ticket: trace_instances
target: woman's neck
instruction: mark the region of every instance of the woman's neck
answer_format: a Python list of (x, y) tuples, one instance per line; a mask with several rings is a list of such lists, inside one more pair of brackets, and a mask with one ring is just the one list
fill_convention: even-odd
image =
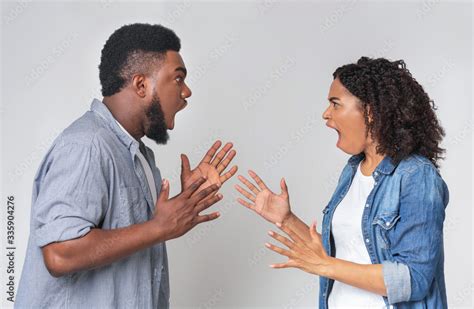
[(375, 144), (371, 144), (364, 152), (365, 156), (361, 163), (361, 173), (367, 176), (373, 175), (372, 174), (381, 161), (383, 160), (385, 156), (376, 152), (376, 146)]

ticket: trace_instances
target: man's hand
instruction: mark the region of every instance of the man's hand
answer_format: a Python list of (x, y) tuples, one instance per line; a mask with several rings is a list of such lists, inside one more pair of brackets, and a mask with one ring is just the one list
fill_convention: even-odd
[(292, 215), (290, 207), (288, 189), (285, 181), (283, 178), (280, 183), (281, 189), (281, 193), (277, 194), (271, 191), (265, 184), (257, 174), (249, 170), (249, 174), (257, 184), (258, 188), (243, 176), (238, 176), (239, 180), (250, 190), (250, 192), (238, 185), (234, 187), (244, 196), (251, 201), (251, 203), (240, 198), (236, 200), (244, 206), (254, 211), (265, 219), (272, 223), (281, 223), (289, 219)]
[(161, 191), (158, 199), (156, 205), (154, 218), (151, 220), (160, 232), (165, 235), (167, 240), (179, 237), (186, 233), (198, 224), (219, 218), (219, 213), (215, 212), (205, 215), (200, 215), (200, 213), (222, 199), (222, 194), (216, 194), (220, 186), (218, 184), (214, 184), (196, 193), (196, 192), (207, 180), (201, 176), (198, 180), (191, 184), (188, 188), (178, 195), (169, 200), (169, 182), (164, 179)]
[(221, 141), (216, 141), (213, 145), (207, 152), (203, 159), (195, 169), (191, 170), (190, 163), (188, 157), (184, 154), (181, 155), (182, 166), (181, 177), (181, 187), (183, 192), (189, 188), (195, 181), (201, 177), (205, 177), (207, 179), (196, 192), (197, 193), (214, 184), (221, 186), (237, 172), (238, 167), (234, 166), (227, 172), (223, 173), (227, 167), (236, 155), (236, 151), (232, 150), (233, 144), (228, 142), (216, 155), (216, 153), (222, 145)]

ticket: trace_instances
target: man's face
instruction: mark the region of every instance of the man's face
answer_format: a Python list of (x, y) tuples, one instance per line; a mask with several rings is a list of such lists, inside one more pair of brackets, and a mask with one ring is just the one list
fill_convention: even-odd
[(175, 124), (175, 115), (180, 111), (186, 107), (187, 103), (186, 99), (191, 96), (192, 92), (185, 82), (187, 71), (183, 61), (179, 53), (174, 51), (167, 51), (166, 56), (156, 76), (155, 92), (153, 95), (153, 101), (156, 101), (154, 97), (158, 98), (164, 117), (164, 121), (167, 129), (172, 130)]
[(151, 102), (146, 109), (146, 114), (145, 135), (159, 144), (166, 144), (169, 137), (167, 130), (172, 130), (174, 127), (176, 114), (187, 106), (186, 99), (192, 95), (191, 91), (184, 81), (187, 73), (184, 63), (179, 53), (174, 51), (168, 51), (163, 62), (160, 66), (155, 76), (154, 84)]

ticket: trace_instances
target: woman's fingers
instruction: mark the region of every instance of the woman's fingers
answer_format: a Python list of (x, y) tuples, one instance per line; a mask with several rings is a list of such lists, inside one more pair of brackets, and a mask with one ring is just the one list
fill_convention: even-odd
[(256, 195), (260, 192), (260, 190), (254, 186), (251, 182), (244, 177), (240, 175), (239, 174), (238, 179), (245, 185)]
[(281, 223), (277, 222), (276, 224), (278, 228), (284, 232), (297, 244), (304, 244), (304, 241), (298, 236), (296, 232), (295, 232), (290, 228), (286, 226), (283, 226)]
[(244, 200), (240, 198), (238, 198), (237, 201), (242, 205), (252, 210), (255, 210), (255, 205), (247, 202), (247, 201)]
[(292, 267), (293, 268), (297, 268), (299, 267), (298, 264), (291, 259), (290, 258), (287, 262), (283, 263), (279, 263), (271, 264), (270, 267), (277, 269), (284, 268), (288, 268)]
[(269, 231), (268, 234), (273, 238), (281, 243), (290, 249), (293, 249), (294, 245), (294, 243), (285, 237), (273, 231)]
[(284, 249), (269, 243), (265, 243), (265, 246), (271, 250), (280, 254), (286, 256), (290, 258), (292, 255), (292, 253), (288, 250)]
[(251, 177), (253, 178), (260, 188), (262, 190), (268, 189), (268, 188), (262, 180), (256, 173), (251, 170), (248, 171), (248, 172)]
[(238, 185), (237, 184), (234, 186), (236, 190), (246, 197), (246, 198), (255, 203), (255, 196), (244, 189)]
[(314, 220), (309, 229), (310, 235), (313, 240), (317, 242), (318, 245), (322, 245), (321, 236), (317, 231), (316, 224), (316, 220), (315, 222)]
[(289, 196), (288, 192), (288, 188), (286, 182), (286, 181), (283, 177), (280, 182), (281, 191), (281, 195), (282, 194), (287, 197)]
[(294, 267), (287, 264), (289, 263), (277, 263), (275, 264), (271, 264), (270, 267), (277, 269), (279, 269), (292, 267)]

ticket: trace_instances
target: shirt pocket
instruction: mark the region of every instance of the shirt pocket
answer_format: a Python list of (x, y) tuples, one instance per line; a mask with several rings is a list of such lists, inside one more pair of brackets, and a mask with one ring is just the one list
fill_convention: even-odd
[(376, 216), (373, 221), (372, 224), (375, 230), (377, 241), (381, 248), (386, 249), (390, 249), (390, 241), (388, 235), (389, 233), (394, 227), (400, 218), (398, 212), (392, 212), (388, 213), (383, 213)]
[(148, 208), (146, 200), (143, 195), (141, 188), (137, 187), (120, 187), (119, 190), (120, 200), (118, 212), (116, 213), (116, 217), (118, 225), (122, 227), (144, 222), (148, 220)]

